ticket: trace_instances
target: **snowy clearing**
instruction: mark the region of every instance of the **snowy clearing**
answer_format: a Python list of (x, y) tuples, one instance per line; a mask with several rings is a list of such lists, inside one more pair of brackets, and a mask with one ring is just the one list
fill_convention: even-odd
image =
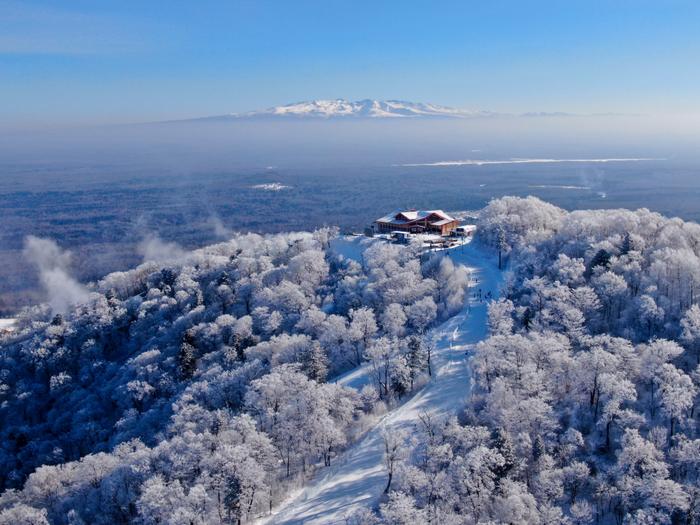
[(355, 261), (361, 264), (363, 251), (371, 245), (372, 243), (377, 242), (377, 239), (363, 236), (345, 235), (335, 237), (331, 242), (330, 248), (332, 252), (342, 256), (346, 259)]
[(291, 188), (291, 186), (282, 184), (283, 183), (276, 182), (272, 183), (267, 183), (259, 184), (251, 186), (251, 188), (256, 189), (267, 191), (271, 191), (275, 192), (280, 191)]
[[(361, 235), (345, 235), (334, 238), (331, 242), (330, 247), (331, 251), (349, 260), (353, 260), (361, 264), (363, 263), (363, 254), (366, 249), (373, 244), (379, 242), (386, 242), (395, 244), (397, 242), (388, 234), (376, 234), (372, 237), (368, 237)], [(458, 250), (463, 244), (465, 245), (471, 242), (472, 237), (456, 237), (446, 238), (437, 234), (424, 233), (422, 234), (410, 234), (410, 240), (418, 239), (422, 241), (422, 247), (424, 252), (435, 252), (442, 251), (446, 249), (453, 250)], [(447, 248), (435, 243), (442, 240), (448, 240)]]
[[(257, 524), (339, 524), (358, 509), (377, 505), (388, 482), (383, 460), (384, 446), (382, 433), (405, 429), (410, 431), (423, 413), (439, 416), (458, 412), (470, 391), (470, 370), (466, 350), (484, 338), (487, 332), (487, 304), (474, 297), (474, 292), (481, 290), (483, 297), (489, 292), (496, 298), (500, 281), (500, 272), (476, 244), (472, 243), (447, 251), (453, 260), (470, 268), (473, 282), (469, 301), (462, 311), (445, 322), (433, 331), (438, 344), (434, 357), (434, 376), (432, 381), (405, 403), (386, 415), (357, 443), (336, 459), (331, 467), (319, 470), (311, 482), (278, 507), (271, 515), (258, 519)], [(369, 367), (365, 365), (339, 378), (338, 383), (357, 388), (368, 382)]]

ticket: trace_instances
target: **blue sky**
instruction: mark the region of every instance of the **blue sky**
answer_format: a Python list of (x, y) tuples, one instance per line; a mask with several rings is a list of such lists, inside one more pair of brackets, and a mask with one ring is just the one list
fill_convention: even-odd
[(548, 111), (677, 114), (700, 113), (700, 1), (574, 0), (543, 2), (487, 0), (454, 2), (382, 1), (190, 1), (9, 1), (0, 2), (0, 118), (5, 125), (43, 125), (139, 121), (221, 114), (316, 98), (401, 99), (504, 112)]

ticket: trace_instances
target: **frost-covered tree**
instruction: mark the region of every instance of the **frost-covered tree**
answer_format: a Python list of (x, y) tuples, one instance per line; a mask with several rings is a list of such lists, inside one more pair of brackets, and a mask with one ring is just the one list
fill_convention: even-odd
[(695, 355), (697, 364), (700, 364), (700, 308), (697, 304), (693, 304), (685, 313), (680, 323), (682, 331), (681, 336), (681, 340), (686, 347)]
[(392, 485), (397, 501), (407, 514), (418, 511), (431, 523), (437, 515), (443, 523), (644, 523), (648, 524), (698, 523), (698, 412), (700, 317), (698, 286), (700, 282), (700, 228), (695, 224), (667, 218), (647, 210), (576, 211), (569, 213), (533, 198), (505, 198), (492, 201), (481, 214), (477, 239), (493, 251), (494, 262), (500, 250), (510, 270), (500, 301), (489, 304), (489, 337), (477, 345), (471, 359), (473, 386), (459, 423), (415, 428), (416, 438)]
[[(439, 316), (449, 316), (463, 301), (465, 268), (444, 259), (421, 263), (419, 247), (369, 243), (364, 265), (341, 259), (330, 249), (333, 230), (273, 235), (235, 235), (231, 240), (188, 253), (168, 263), (148, 262), (133, 270), (110, 275), (93, 285), (85, 301), (57, 316), (47, 307), (35, 307), (20, 316), (19, 329), (3, 339), (0, 365), (0, 514), (11, 523), (220, 523), (245, 522), (280, 499), (287, 479), (330, 464), (355, 433), (360, 413), (373, 411), (380, 391), (386, 400), (404, 394), (424, 369), (422, 346), (409, 347), (407, 338), (428, 330)], [(387, 340), (392, 350), (381, 385), (358, 392), (325, 381), (369, 359), (381, 364), (381, 356), (369, 356)]]

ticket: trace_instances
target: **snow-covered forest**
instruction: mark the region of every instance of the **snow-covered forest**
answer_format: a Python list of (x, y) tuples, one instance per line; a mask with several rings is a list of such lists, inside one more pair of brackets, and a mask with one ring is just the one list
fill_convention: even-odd
[(471, 359), (475, 385), (469, 402), (460, 416), (438, 421), (426, 418), (418, 423), (411, 450), (400, 464), (388, 501), (381, 506), (381, 522), (392, 524), (436, 523), (619, 524), (700, 524), (700, 436), (698, 432), (698, 392), (700, 388), (700, 308), (697, 304), (700, 281), (700, 225), (666, 218), (647, 210), (564, 211), (539, 200), (506, 197), (490, 203), (481, 214), (479, 236), (509, 267), (501, 299), (489, 305), (490, 338), (478, 344)]
[[(142, 523), (159, 524), (244, 523), (265, 515), (316, 473), (330, 468), (388, 411), (393, 411), (434, 376), (432, 327), (458, 313), (469, 321), (468, 299), (475, 297), (466, 268), (439, 254), (421, 257), (419, 246), (369, 242), (359, 261), (344, 258), (331, 247), (336, 231), (324, 228), (315, 232), (264, 236), (249, 234), (159, 263), (146, 263), (131, 271), (111, 274), (90, 287), (89, 300), (59, 316), (47, 306), (34, 307), (18, 318), (18, 330), (4, 338), (0, 355), (0, 483), (0, 524)], [(565, 211), (534, 198), (495, 199), (481, 213), (476, 241), (487, 258), (503, 267), (502, 293), (488, 305), (489, 336), (467, 352), (471, 380), (463, 385), (466, 403), (456, 397), (451, 415), (418, 414), (409, 433), (382, 433), (387, 491), (379, 505), (346, 516), (348, 525), (480, 524), (700, 524), (700, 443), (698, 409), (700, 375), (700, 226), (643, 210)], [(357, 390), (335, 380), (360, 365), (370, 380)]]
[[(93, 286), (88, 300), (62, 315), (52, 313), (49, 306), (33, 307), (17, 319), (18, 330), (3, 340), (0, 356), (0, 484), (0, 524), (83, 523), (241, 523), (267, 510), (314, 469), (332, 464), (336, 455), (378, 416), (427, 380), (431, 373), (429, 327), (463, 308), (468, 282), (465, 270), (446, 257), (420, 258), (419, 247), (374, 243), (363, 252), (362, 264), (335, 254), (328, 246), (336, 231), (327, 229), (309, 233), (263, 236), (250, 234), (183, 255), (167, 263), (146, 263), (131, 271), (111, 274)], [(364, 361), (372, 368), (374, 381), (358, 391), (329, 381)]]

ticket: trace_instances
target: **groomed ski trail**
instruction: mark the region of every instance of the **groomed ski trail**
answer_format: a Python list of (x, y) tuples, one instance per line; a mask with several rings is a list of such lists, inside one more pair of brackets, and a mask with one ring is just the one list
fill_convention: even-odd
[[(383, 431), (412, 430), (418, 421), (419, 415), (426, 413), (432, 416), (438, 416), (456, 413), (463, 405), (470, 391), (471, 370), (465, 353), (471, 346), (485, 338), (487, 331), (487, 302), (484, 298), (488, 292), (497, 297), (501, 273), (492, 262), (493, 258), (473, 242), (447, 251), (454, 262), (463, 264), (471, 270), (472, 281), (469, 300), (462, 311), (433, 330), (438, 344), (433, 359), (433, 379), (405, 403), (387, 414), (361, 439), (336, 459), (331, 467), (321, 469), (305, 487), (280, 504), (272, 514), (258, 519), (257, 525), (338, 525), (346, 523), (346, 518), (359, 509), (376, 505), (385, 489), (388, 477), (384, 464), (384, 450)], [(338, 383), (354, 386), (367, 371), (365, 366), (339, 379)], [(483, 299), (473, 296), (480, 291)]]

